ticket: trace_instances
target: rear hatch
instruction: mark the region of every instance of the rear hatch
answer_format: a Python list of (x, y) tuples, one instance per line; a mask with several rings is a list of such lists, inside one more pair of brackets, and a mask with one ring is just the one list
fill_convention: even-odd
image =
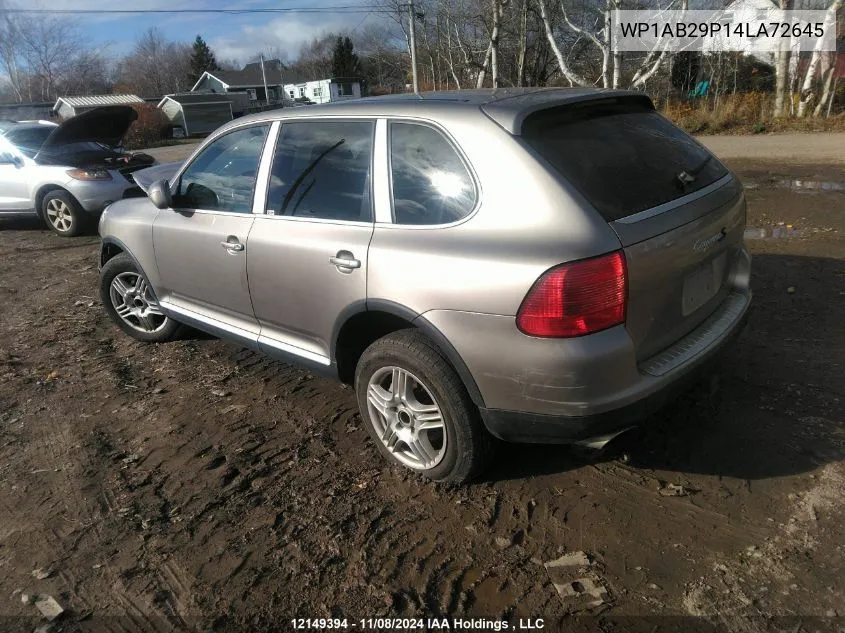
[(521, 130), (524, 141), (574, 187), (618, 235), (626, 257), (629, 285), (626, 326), (635, 344), (638, 360), (643, 360), (667, 348), (701, 324), (730, 293), (730, 274), (742, 251), (745, 220), (745, 202), (739, 182), (711, 153), (655, 111), (650, 102), (640, 96), (611, 98), (552, 107), (528, 115)]

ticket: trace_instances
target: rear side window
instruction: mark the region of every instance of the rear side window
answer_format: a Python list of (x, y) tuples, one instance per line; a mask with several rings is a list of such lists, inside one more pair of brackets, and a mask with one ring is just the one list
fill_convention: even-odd
[(590, 201), (608, 222), (666, 203), (705, 187), (729, 173), (720, 162), (686, 134), (649, 107), (643, 105), (613, 103), (566, 106), (542, 111), (527, 118), (522, 129), (524, 140)]
[(394, 220), (396, 224), (419, 225), (434, 225), (455, 222), (467, 216), (475, 206), (477, 198), (474, 184), (464, 163), (450, 142), (438, 131), (428, 126), (397, 122), (390, 125), (390, 147)]

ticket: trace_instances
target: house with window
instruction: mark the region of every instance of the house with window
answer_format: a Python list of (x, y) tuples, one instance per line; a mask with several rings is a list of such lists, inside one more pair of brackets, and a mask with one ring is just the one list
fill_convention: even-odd
[(361, 80), (357, 78), (334, 78), (311, 80), (301, 76), (297, 76), (291, 73), (283, 73), (284, 84), (283, 89), (286, 98), (294, 100), (307, 99), (314, 103), (326, 103), (361, 97)]
[[(242, 102), (276, 102), (281, 100), (282, 94), (281, 90), (282, 82), (281, 74), (283, 68), (280, 60), (265, 60), (263, 72), (260, 62), (249, 63), (240, 70), (221, 70), (204, 72), (192, 88), (191, 92), (206, 92), (238, 95), (242, 99), (233, 99), (233, 104)], [(239, 110), (233, 106), (233, 110)]]
[(303, 76), (287, 70), (279, 60), (265, 60), (263, 73), (260, 62), (248, 63), (242, 70), (214, 71), (205, 71), (190, 91), (220, 93), (229, 95), (233, 103), (233, 113), (236, 115), (243, 112), (251, 103), (277, 103), (290, 100), (310, 101), (314, 103), (323, 103), (361, 97), (361, 82), (359, 78), (337, 78), (315, 79)]

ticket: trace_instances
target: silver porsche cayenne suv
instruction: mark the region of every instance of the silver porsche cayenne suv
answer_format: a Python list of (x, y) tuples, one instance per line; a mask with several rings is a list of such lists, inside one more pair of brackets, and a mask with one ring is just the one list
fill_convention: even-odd
[(385, 458), (436, 480), (465, 482), (489, 464), (497, 438), (513, 442), (602, 444), (648, 415), (681, 390), (742, 326), (750, 301), (750, 256), (743, 243), (747, 205), (738, 179), (704, 148), (657, 113), (647, 95), (633, 92), (583, 89), (503, 90), (397, 96), (262, 113), (233, 121), (215, 132), (186, 162), (145, 185), (149, 197), (117, 201), (101, 216), (101, 298), (116, 325), (140, 341), (159, 342), (174, 337), (185, 324), (282, 359), (296, 362), (354, 386), (363, 419)]

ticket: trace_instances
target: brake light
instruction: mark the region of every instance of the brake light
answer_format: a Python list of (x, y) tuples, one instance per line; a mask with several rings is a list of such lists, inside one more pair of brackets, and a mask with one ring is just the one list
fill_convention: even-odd
[(622, 252), (615, 252), (604, 256), (560, 265), (544, 273), (535, 283), (523, 301), (517, 314), (516, 323), (520, 331), (530, 336), (543, 337), (576, 337), (591, 334), (624, 323), (626, 314), (627, 280), (625, 259)]

